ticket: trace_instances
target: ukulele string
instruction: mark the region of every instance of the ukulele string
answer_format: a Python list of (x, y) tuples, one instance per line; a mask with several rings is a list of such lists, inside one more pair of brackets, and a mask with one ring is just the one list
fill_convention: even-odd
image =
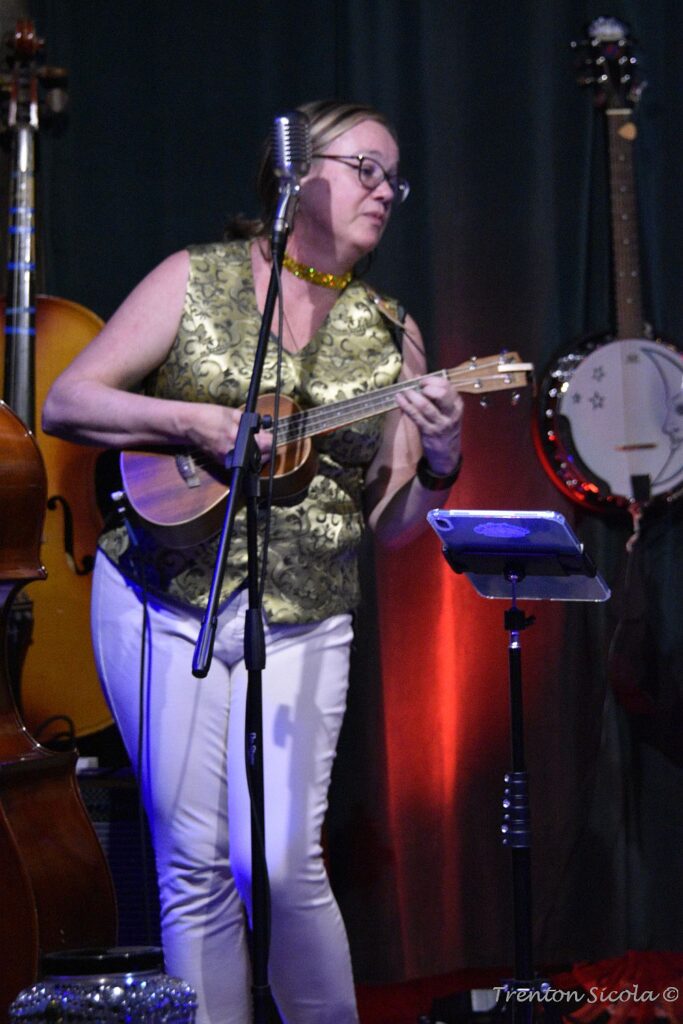
[[(458, 389), (458, 383), (463, 388), (474, 379), (483, 384), (501, 379), (501, 374), (498, 370), (501, 361), (497, 360), (484, 363), (473, 363), (464, 368), (460, 367), (449, 370), (436, 370), (419, 378), (398, 382), (376, 391), (356, 396), (331, 406), (322, 406), (299, 411), (281, 419), (277, 418), (277, 447), (350, 422), (355, 422), (387, 411), (394, 407), (394, 396), (404, 391), (419, 389), (426, 380), (443, 376)], [(188, 449), (187, 453), (191, 455), (196, 465), (205, 468), (212, 465), (212, 460), (198, 449)], [(515, 362), (506, 364), (511, 374), (515, 372)], [(479, 372), (488, 370), (496, 366), (496, 373)]]
[[(501, 372), (490, 374), (478, 372), (500, 364), (498, 359), (496, 363), (476, 364), (467, 369), (439, 370), (416, 379), (399, 382), (373, 392), (368, 392), (330, 406), (321, 406), (300, 411), (284, 418), (279, 424), (282, 443), (304, 436), (315, 434), (350, 421), (356, 421), (378, 413), (385, 412), (394, 407), (394, 396), (402, 392), (421, 388), (424, 382), (432, 378), (444, 377), (457, 387), (459, 377), (465, 378), (460, 382), (461, 388), (474, 378), (483, 383), (501, 379)], [(514, 371), (515, 363), (510, 363), (510, 372)]]

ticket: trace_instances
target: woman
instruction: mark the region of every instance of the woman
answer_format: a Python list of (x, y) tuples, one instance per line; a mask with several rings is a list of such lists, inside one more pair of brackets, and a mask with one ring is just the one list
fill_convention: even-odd
[[(316, 439), (320, 464), (306, 495), (293, 504), (273, 507), (264, 598), (267, 654), (263, 683), (264, 774), (267, 856), (272, 902), (270, 981), (283, 1021), (346, 1024), (357, 1020), (347, 939), (322, 863), (320, 839), (334, 754), (345, 706), (353, 608), (358, 598), (356, 557), (364, 516), (383, 543), (399, 546), (422, 530), (427, 510), (443, 502), (459, 468), (461, 399), (441, 377), (397, 396), (398, 410)], [(239, 514), (226, 571), (211, 670), (203, 681), (191, 676), (193, 650), (215, 556), (215, 541), (168, 551), (136, 525), (134, 547), (124, 527), (103, 536), (94, 574), (93, 642), (104, 688), (141, 782), (155, 845), (167, 970), (189, 981), (199, 992), (199, 1022), (241, 1024), (250, 1018), (249, 972), (243, 906), (249, 908), (250, 830), (243, 752), (246, 675), (243, 658), (245, 542), (243, 517)], [(194, 247), (168, 257), (137, 286), (102, 331), (53, 385), (44, 407), (44, 428), (71, 440), (116, 447), (193, 445), (221, 464), (234, 445), (271, 269), (269, 241), (276, 189), (268, 153), (259, 180), (265, 208), (262, 222), (240, 222), (241, 237), (224, 244)], [(282, 273), (283, 391), (305, 405), (322, 405), (426, 372), (419, 330), (410, 317), (402, 324), (399, 308), (353, 277), (353, 267), (377, 247), (393, 209), (407, 194), (408, 184), (398, 176), (399, 150), (394, 132), (383, 116), (369, 107), (322, 101), (300, 108), (310, 119), (313, 160), (305, 177)], [(145, 595), (147, 651), (143, 740), (139, 730), (141, 636)], [(265, 361), (262, 391), (274, 390), (276, 354)], [(268, 458), (268, 434), (260, 432), (257, 443)]]

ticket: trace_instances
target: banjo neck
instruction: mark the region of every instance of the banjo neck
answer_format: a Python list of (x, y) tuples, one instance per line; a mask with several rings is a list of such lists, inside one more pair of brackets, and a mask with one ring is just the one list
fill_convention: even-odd
[(609, 160), (609, 185), (610, 191), (616, 332), (617, 339), (644, 337), (645, 333), (642, 298), (637, 211), (633, 151), (633, 144), (637, 136), (637, 129), (630, 108), (615, 107), (606, 110)]

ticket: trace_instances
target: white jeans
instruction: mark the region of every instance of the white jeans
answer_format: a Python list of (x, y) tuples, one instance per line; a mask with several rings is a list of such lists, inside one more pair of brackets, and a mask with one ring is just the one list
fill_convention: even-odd
[[(93, 639), (98, 669), (113, 713), (139, 778), (153, 836), (160, 890), (162, 935), (167, 971), (191, 983), (199, 998), (198, 1024), (247, 1024), (253, 1018), (244, 910), (250, 904), (250, 810), (244, 762), (244, 723), (247, 676), (243, 653), (243, 627), (246, 596), (241, 594), (220, 616), (210, 671), (204, 680), (193, 677), (191, 667), (199, 620), (150, 599), (144, 687), (144, 732), (142, 763), (138, 765), (142, 604), (138, 589), (125, 580), (103, 555), (98, 554), (93, 585)], [(272, 903), (269, 978), (281, 1015), (288, 1024), (353, 1024), (358, 1021), (346, 933), (324, 869), (320, 840), (335, 749), (345, 709), (351, 636), (350, 615), (302, 626), (266, 626), (267, 665), (263, 675), (263, 735), (266, 848)]]

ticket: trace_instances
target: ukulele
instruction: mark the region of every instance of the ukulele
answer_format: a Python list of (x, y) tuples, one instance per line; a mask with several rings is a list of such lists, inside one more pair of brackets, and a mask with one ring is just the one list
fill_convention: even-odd
[(537, 451), (548, 475), (565, 495), (583, 507), (594, 511), (627, 510), (634, 516), (653, 503), (671, 502), (683, 492), (683, 358), (677, 349), (655, 337), (643, 318), (633, 150), (638, 130), (632, 115), (644, 86), (636, 78), (636, 61), (626, 26), (614, 18), (598, 18), (589, 25), (588, 38), (577, 47), (581, 56), (580, 85), (594, 85), (597, 105), (604, 111), (607, 130), (615, 325), (615, 334), (589, 338), (565, 351), (545, 372), (538, 393), (534, 430)]
[[(400, 382), (324, 406), (300, 409), (292, 399), (280, 396), (274, 471), (273, 500), (290, 503), (304, 494), (316, 472), (317, 460), (312, 438), (396, 408), (395, 396), (402, 391), (419, 388), (429, 376), (445, 376), (458, 391), (480, 395), (499, 390), (520, 388), (527, 384), (533, 365), (519, 361), (517, 353), (506, 353), (502, 356), (470, 360), (455, 368)], [(176, 449), (147, 451), (129, 450), (121, 452), (120, 465), (123, 487), (131, 507), (153, 535), (168, 548), (184, 548), (204, 541), (220, 529), (228, 493), (228, 477), (225, 469), (197, 452)], [(273, 417), (274, 395), (262, 395), (258, 401), (258, 412)], [(260, 472), (266, 480), (272, 471), (267, 463)]]

